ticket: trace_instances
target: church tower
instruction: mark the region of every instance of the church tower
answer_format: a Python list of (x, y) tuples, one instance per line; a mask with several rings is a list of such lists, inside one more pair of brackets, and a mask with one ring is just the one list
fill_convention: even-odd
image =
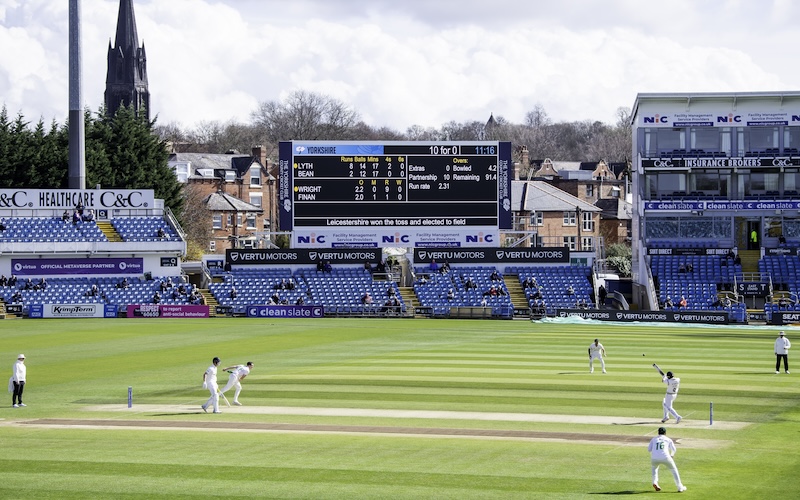
[(109, 39), (108, 58), (108, 64), (105, 95), (105, 105), (108, 116), (113, 116), (121, 106), (132, 106), (137, 115), (143, 115), (149, 122), (150, 118), (150, 102), (146, 66), (146, 56), (144, 44), (139, 48), (137, 31), (132, 0), (120, 0), (115, 42), (113, 48)]

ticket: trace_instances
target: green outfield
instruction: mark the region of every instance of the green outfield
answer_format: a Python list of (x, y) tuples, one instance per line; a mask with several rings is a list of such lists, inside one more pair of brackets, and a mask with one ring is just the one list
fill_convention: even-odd
[[(26, 408), (12, 408), (10, 393), (0, 407), (0, 498), (186, 498), (213, 497), (438, 499), (593, 498), (677, 494), (670, 473), (661, 471), (662, 493), (652, 491), (647, 444), (660, 425), (663, 386), (652, 362), (682, 378), (675, 406), (685, 421), (668, 424), (668, 435), (678, 442), (677, 461), (689, 498), (759, 499), (792, 497), (800, 470), (800, 373), (774, 375), (775, 328), (662, 326), (512, 321), (373, 319), (278, 320), (221, 318), (204, 320), (132, 319), (106, 320), (12, 320), (0, 322), (0, 363), (6, 363), (6, 377), (18, 353), (27, 355)], [(222, 407), (222, 415), (204, 414), (199, 407), (209, 396), (200, 386), (212, 356), (222, 357), (222, 366), (253, 361), (256, 368), (243, 383), (242, 407)], [(607, 374), (589, 373), (587, 347), (596, 336), (607, 347)], [(787, 329), (789, 339), (800, 343), (800, 330)], [(133, 388), (133, 406), (127, 407), (128, 386)], [(714, 425), (709, 425), (709, 404), (713, 401)]]

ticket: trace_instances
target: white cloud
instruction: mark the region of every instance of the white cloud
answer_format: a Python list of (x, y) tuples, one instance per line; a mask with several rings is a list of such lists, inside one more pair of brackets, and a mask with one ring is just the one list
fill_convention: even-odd
[[(414, 124), (437, 127), (449, 121), (483, 121), (492, 113), (518, 123), (539, 102), (554, 120), (599, 120), (613, 123), (618, 106), (631, 106), (638, 92), (791, 90), (800, 74), (785, 58), (794, 43), (794, 21), (800, 13), (800, 5), (788, 0), (761, 2), (680, 0), (648, 4), (647, 9), (634, 0), (533, 2), (529, 5), (510, 0), (423, 1), (309, 0), (288, 2), (275, 0), (134, 0), (139, 38), (146, 46), (152, 107), (162, 123), (177, 122), (189, 127), (201, 121), (247, 121), (259, 102), (280, 99), (298, 88), (323, 93), (352, 105), (369, 124), (403, 130)], [(0, 1), (0, 95), (12, 116), (21, 110), (27, 118), (64, 121), (67, 114), (67, 5), (63, 0)], [(118, 0), (82, 1), (84, 104), (94, 111), (102, 104), (108, 42), (115, 35)]]

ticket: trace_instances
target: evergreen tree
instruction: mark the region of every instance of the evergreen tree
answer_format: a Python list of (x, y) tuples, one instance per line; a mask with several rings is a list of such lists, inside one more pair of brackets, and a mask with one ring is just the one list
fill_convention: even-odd
[(166, 206), (179, 214), (183, 204), (181, 186), (172, 170), (168, 165), (168, 153), (166, 144), (153, 133), (154, 121), (150, 122), (142, 115), (137, 116), (132, 107), (120, 107), (113, 117), (109, 117), (101, 110), (93, 119), (89, 118), (86, 128), (87, 185), (93, 186), (99, 184), (106, 189), (153, 189), (156, 198), (163, 199)]

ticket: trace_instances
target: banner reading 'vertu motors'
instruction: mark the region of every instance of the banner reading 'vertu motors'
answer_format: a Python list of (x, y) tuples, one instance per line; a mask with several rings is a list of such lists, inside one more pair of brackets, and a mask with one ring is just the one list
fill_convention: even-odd
[(602, 321), (637, 322), (658, 322), (681, 323), (726, 324), (730, 323), (730, 316), (727, 312), (719, 311), (688, 311), (684, 312), (666, 311), (643, 311), (581, 309), (556, 309), (556, 317), (577, 317)]
[(321, 261), (327, 261), (333, 264), (362, 264), (367, 261), (375, 264), (382, 259), (382, 250), (375, 248), (352, 248), (318, 249), (299, 248), (290, 250), (274, 249), (226, 249), (226, 262), (232, 265), (239, 266), (271, 264), (294, 265), (313, 265)]
[(490, 248), (476, 247), (474, 248), (414, 248), (414, 262), (418, 264), (425, 264), (435, 260), (440, 263), (446, 261), (451, 264), (463, 264), (472, 263), (477, 264), (488, 263), (525, 263), (530, 264), (553, 263), (570, 263), (570, 251), (568, 247), (503, 248)]

